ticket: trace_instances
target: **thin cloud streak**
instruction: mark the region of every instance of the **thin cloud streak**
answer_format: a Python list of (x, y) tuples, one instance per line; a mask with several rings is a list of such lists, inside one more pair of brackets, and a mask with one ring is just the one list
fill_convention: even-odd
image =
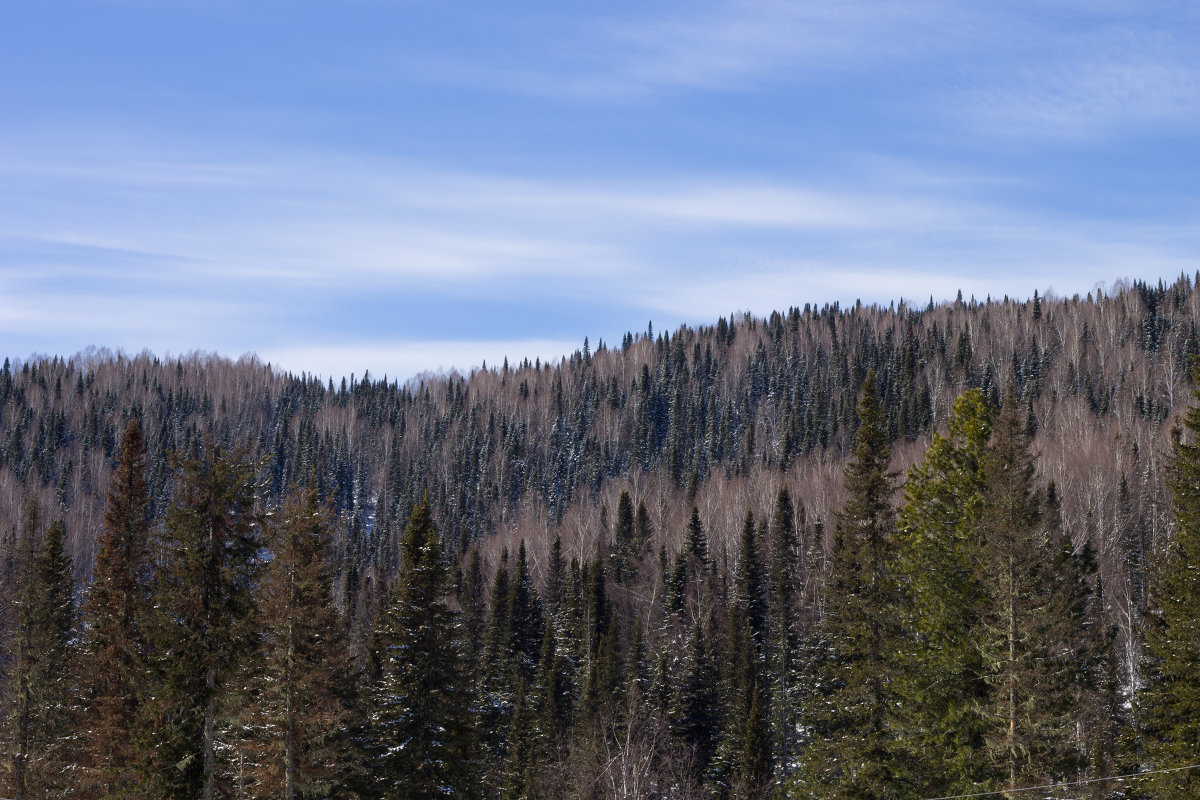
[[(976, 171), (964, 177), (918, 164), (889, 161), (886, 169), (847, 175), (842, 183), (808, 186), (738, 177), (643, 175), (635, 181), (477, 174), (313, 155), (240, 167), (234, 159), (213, 158), (223, 175), (240, 177), (229, 185), (193, 184), (192, 174), (206, 174), (202, 160), (131, 205), (109, 213), (70, 198), (123, 191), (117, 170), (97, 179), (88, 169), (72, 172), (68, 159), (54, 171), (59, 199), (32, 210), (27, 224), (0, 233), (0, 248), (11, 252), (3, 275), (5, 287), (27, 300), (0, 307), (0, 327), (18, 343), (25, 327), (53, 328), (76, 348), (88, 344), (187, 351), (199, 344), (235, 353), (254, 349), (296, 371), (363, 349), (400, 368), (421, 362), (463, 368), (477, 363), (444, 343), (430, 349), (405, 338), (405, 359), (368, 339), (322, 351), (324, 334), (307, 316), (326, 303), (354, 304), (377, 296), (396, 296), (398, 304), (439, 288), (465, 301), (504, 303), (526, 294), (569, 308), (585, 301), (611, 306), (614, 318), (704, 322), (735, 309), (759, 312), (833, 299), (885, 302), (912, 292), (942, 300), (960, 288), (981, 295), (1038, 288), (1050, 273), (1059, 287), (1090, 286), (1098, 279), (1176, 274), (1200, 248), (1195, 212), (1178, 223), (1147, 226), (1125, 221), (1098, 223), (1064, 214), (1023, 212), (981, 195), (1007, 182)], [(108, 254), (82, 271), (72, 260), (81, 246)], [(61, 292), (57, 287), (83, 281), (93, 293)], [(483, 338), (464, 343), (492, 361)], [(275, 320), (276, 331), (254, 333), (264, 316)], [(126, 159), (135, 177), (153, 168)], [(147, 164), (178, 162), (168, 154), (149, 158)], [(623, 330), (594, 331), (616, 340)], [(271, 350), (282, 341), (295, 342), (289, 350)], [(449, 303), (444, 318), (453, 321), (457, 309)]]
[(1195, 129), (1200, 88), (1200, 61), (1194, 43), (1200, 16), (1183, 3), (1148, 22), (1143, 4), (1028, 3), (1000, 6), (944, 0), (819, 4), (759, 0), (729, 0), (648, 12), (616, 20), (601, 18), (548, 30), (546, 39), (569, 42), (526, 63), (480, 64), (432, 53), (407, 68), (449, 83), (573, 102), (645, 104), (667, 94), (714, 92), (741, 93), (818, 84), (834, 75), (876, 75), (882, 83), (903, 82), (905, 93), (917, 90), (917, 102), (953, 129), (976, 136), (1029, 140), (1091, 139), (1164, 124)]

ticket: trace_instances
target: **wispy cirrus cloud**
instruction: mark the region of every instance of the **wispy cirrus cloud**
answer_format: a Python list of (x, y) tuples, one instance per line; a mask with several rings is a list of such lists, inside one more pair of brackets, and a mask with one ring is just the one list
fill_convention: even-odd
[(1150, 16), (1144, 4), (1063, 2), (993, 5), (945, 0), (917, 0), (903, 4), (886, 0), (836, 4), (784, 2), (780, 0), (728, 0), (672, 6), (646, 6), (635, 12), (554, 16), (539, 29), (543, 49), (532, 58), (478, 62), (463, 54), (417, 53), (408, 72), (419, 71), (431, 80), (579, 102), (643, 103), (667, 95), (702, 92), (742, 93), (842, 83), (850, 103), (860, 91), (895, 93), (918, 114), (975, 136), (1055, 140), (1118, 136), (1164, 124), (1194, 128), (1199, 120), (1200, 54), (1194, 43), (1200, 34), (1200, 11), (1179, 3)]
[[(102, 175), (59, 158), (44, 175), (33, 158), (14, 171), (0, 164), (0, 177), (58, 183), (55, 191), (18, 209), (11, 196), (0, 235), (0, 288), (9, 301), (0, 305), (0, 330), (17, 343), (33, 327), (57, 332), (63, 352), (93, 344), (184, 352), (199, 347), (237, 354), (251, 350), (286, 369), (323, 372), (337, 363), (402, 377), (424, 368), (469, 368), (484, 359), (554, 357), (588, 334), (613, 340), (652, 317), (661, 327), (746, 309), (759, 314), (808, 302), (884, 302), (912, 295), (946, 300), (959, 289), (982, 296), (1048, 287), (1090, 286), (1098, 279), (1176, 274), (1200, 248), (1199, 209), (1164, 224), (1105, 223), (1011, 207), (994, 190), (1013, 188), (1012, 181), (913, 163), (864, 159), (865, 172), (812, 182), (699, 173), (610, 178), (474, 173), (395, 160), (351, 159), (312, 151), (242, 162), (231, 156), (192, 160), (176, 172), (151, 166), (182, 162), (167, 150), (141, 161), (116, 154)], [(539, 317), (543, 325), (522, 329), (522, 320)]]
[(1122, 15), (1090, 19), (1092, 26), (1079, 31), (1026, 30), (1028, 56), (985, 70), (974, 86), (958, 94), (967, 120), (976, 130), (1027, 141), (1043, 138), (1096, 139), (1152, 130), (1161, 131), (1196, 129), (1200, 122), (1200, 53), (1195, 46), (1195, 36), (1200, 33), (1200, 18), (1191, 12), (1180, 19), (1164, 19), (1158, 27), (1147, 27), (1144, 22), (1121, 25)]
[(436, 53), (421, 53), (403, 58), (404, 74), (419, 68), (429, 78), (543, 96), (607, 102), (637, 100), (678, 89), (736, 91), (810, 81), (816, 76), (845, 71), (861, 73), (879, 64), (937, 52), (958, 51), (969, 45), (961, 40), (975, 25), (965, 6), (949, 0), (925, 0), (909, 3), (875, 0), (852, 3), (798, 3), (781, 0), (712, 0), (706, 2), (639, 6), (632, 12), (607, 9), (602, 13), (551, 14), (533, 29), (536, 55), (529, 59), (497, 59), (489, 52), (487, 63)]

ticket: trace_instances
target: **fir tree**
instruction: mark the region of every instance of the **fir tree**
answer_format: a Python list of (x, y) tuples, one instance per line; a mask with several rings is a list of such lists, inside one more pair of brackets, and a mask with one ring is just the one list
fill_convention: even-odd
[(1056, 499), (1053, 492), (1043, 493), (1034, 484), (1035, 471), (1025, 416), (1011, 383), (984, 457), (983, 508), (980, 523), (985, 571), (980, 575), (986, 604), (980, 615), (979, 643), (988, 696), (983, 704), (985, 748), (995, 769), (996, 788), (1013, 788), (1073, 776), (1081, 765), (1079, 743), (1072, 741), (1071, 714), (1078, 699), (1080, 654), (1071, 642), (1075, 628), (1082, 625), (1087, 600), (1069, 543), (1062, 540)]
[(36, 583), (40, 596), (35, 606), (35, 649), (39, 663), (32, 688), (35, 705), (34, 740), (40, 743), (41, 751), (33, 754), (43, 791), (48, 795), (73, 787), (75, 782), (68, 763), (74, 760), (66, 753), (71, 730), (69, 723), (74, 712), (76, 666), (74, 640), (76, 625), (76, 607), (73, 578), (73, 564), (64, 547), (65, 529), (62, 520), (55, 520), (48, 526), (43, 546), (36, 563)]
[(211, 800), (218, 795), (217, 735), (231, 689), (256, 644), (254, 590), (262, 541), (259, 530), (253, 470), (242, 451), (225, 452), (209, 444), (201, 457), (179, 461), (176, 495), (168, 512), (164, 537), (160, 545), (162, 560), (152, 582), (153, 611), (144, 630), (151, 653), (150, 674), (153, 689), (139, 707), (136, 743), (141, 759), (141, 790), (151, 797)]
[(762, 708), (762, 694), (756, 681), (752, 690), (750, 707), (745, 719), (738, 773), (734, 784), (733, 797), (737, 800), (764, 800), (772, 795), (772, 773), (773, 769), (766, 715)]
[(639, 501), (635, 516), (634, 531), (634, 538), (636, 546), (639, 550), (648, 544), (653, 533), (653, 527), (649, 513), (646, 508), (644, 501)]
[(805, 752), (797, 787), (812, 794), (868, 800), (906, 796), (908, 762), (898, 738), (894, 716), (899, 701), (895, 657), (899, 633), (895, 618), (882, 610), (896, 607), (898, 595), (892, 537), (895, 520), (893, 475), (887, 471), (892, 449), (878, 402), (873, 374), (869, 371), (861, 389), (855, 447), (845, 474), (847, 499), (838, 517), (829, 585), (828, 611), (821, 624), (831, 651), (821, 683), (825, 696), (814, 720), (818, 737)]
[(485, 617), (484, 578), (479, 547), (472, 547), (468, 567), (462, 581), (458, 598), (464, 625), (466, 653), (470, 664), (476, 665), (482, 655), (483, 643), (483, 633)]
[(698, 508), (693, 505), (690, 517), (687, 525), (686, 544), (688, 552), (693, 556), (703, 565), (707, 564), (708, 558), (708, 540), (699, 516)]
[(12, 569), (16, 595), (11, 601), (14, 621), (9, 657), (9, 685), (6, 699), (5, 740), (11, 797), (15, 800), (55, 796), (74, 784), (68, 779), (66, 746), (70, 731), (73, 666), (72, 638), (75, 625), (75, 611), (71, 562), (63, 547), (64, 527), (60, 520), (53, 521), (42, 536), (40, 531), (41, 513), (39, 504), (32, 498), (27, 502)]
[(671, 709), (671, 730), (694, 757), (698, 773), (702, 774), (706, 772), (717, 743), (721, 724), (718, 668), (706, 641), (707, 635), (698, 619), (693, 625), (688, 639), (680, 676), (674, 684), (676, 688)]
[(616, 580), (620, 582), (624, 581), (634, 557), (636, 548), (634, 511), (631, 497), (627, 491), (622, 491), (619, 497), (616, 522), (614, 528), (614, 543), (616, 551)]
[(748, 509), (742, 529), (735, 579), (736, 600), (742, 615), (750, 630), (757, 663), (765, 654), (766, 644), (767, 612), (766, 571), (760, 554), (759, 537), (752, 512)]
[(84, 761), (80, 776), (81, 787), (93, 796), (119, 799), (136, 797), (138, 779), (136, 754), (131, 744), (143, 689), (143, 670), (147, 654), (141, 620), (149, 602), (149, 499), (146, 477), (146, 452), (141, 430), (135, 418), (131, 419), (123, 436), (118, 465), (110, 484), (102, 534), (93, 570), (93, 580), (83, 607), (87, 669), (81, 672), (84, 708), (80, 719)]
[[(1144, 752), (1150, 768), (1169, 769), (1194, 763), (1200, 740), (1200, 575), (1195, 566), (1200, 563), (1200, 391), (1196, 391), (1183, 419), (1183, 431), (1176, 431), (1173, 438), (1173, 458), (1170, 482), (1175, 537), (1153, 562), (1149, 577), (1145, 665), (1146, 686), (1138, 702)], [(1153, 797), (1172, 800), (1200, 795), (1200, 776), (1193, 770), (1154, 776), (1141, 782)], [(1193, 366), (1193, 380), (1200, 384), (1200, 365)]]
[(516, 672), (516, 680), (532, 683), (537, 666), (538, 655), (541, 648), (544, 617), (542, 606), (529, 573), (525, 544), (523, 539), (519, 545), (515, 573), (509, 587), (507, 618), (509, 629), (506, 637), (509, 648), (509, 657)]
[(912, 764), (918, 789), (930, 795), (972, 791), (986, 785), (990, 762), (982, 741), (986, 725), (982, 710), (988, 694), (977, 623), (984, 609), (984, 575), (990, 568), (984, 559), (979, 527), (984, 513), (984, 458), (995, 414), (980, 389), (971, 389), (958, 398), (951, 412), (947, 435), (935, 434), (922, 460), (909, 471), (898, 534), (904, 572), (908, 577), (905, 610), (913, 633), (904, 676), (908, 698), (904, 718), (913, 747), (923, 755)]
[(8, 773), (9, 793), (14, 800), (26, 800), (30, 795), (30, 784), (38, 782), (30, 777), (30, 757), (35, 745), (35, 709), (34, 686), (42, 657), (37, 648), (38, 589), (36, 575), (36, 556), (41, 525), (41, 507), (31, 495), (26, 503), (20, 529), (9, 557), (11, 562), (6, 570), (11, 586), (7, 586), (8, 614), (12, 621), (7, 644), (7, 681), (4, 714), (4, 732), (5, 768)]
[(546, 571), (545, 582), (545, 603), (548, 616), (556, 619), (560, 617), (564, 578), (564, 566), (560, 536), (556, 535), (550, 549)]
[(434, 798), (471, 798), (479, 796), (479, 784), (474, 699), (461, 646), (460, 620), (447, 601), (447, 570), (427, 499), (415, 506), (404, 534), (402, 568), (377, 632), (381, 675), (370, 691), (371, 710), (367, 732), (377, 795), (384, 800), (430, 800)]
[(343, 733), (350, 720), (350, 666), (343, 634), (345, 624), (332, 605), (332, 518), (330, 511), (318, 505), (315, 488), (289, 495), (274, 516), (268, 530), (271, 555), (261, 589), (261, 611), (263, 626), (263, 668), (256, 688), (252, 724), (261, 749), (256, 785), (261, 793), (289, 800), (300, 797), (328, 796), (340, 787), (346, 743)]
[(789, 491), (784, 486), (777, 496), (771, 528), (771, 557), (769, 569), (769, 608), (768, 628), (770, 633), (769, 664), (770, 681), (768, 685), (772, 696), (772, 707), (769, 722), (778, 763), (786, 766), (790, 761), (795, 745), (794, 682), (799, 642), (794, 622), (796, 599), (795, 583), (797, 579), (798, 561), (796, 529), (793, 505)]

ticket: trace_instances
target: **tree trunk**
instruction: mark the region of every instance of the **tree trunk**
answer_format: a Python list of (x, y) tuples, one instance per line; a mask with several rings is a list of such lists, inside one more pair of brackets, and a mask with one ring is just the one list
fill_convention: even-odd
[(1017, 758), (1015, 737), (1016, 709), (1016, 653), (1015, 649), (1016, 635), (1015, 604), (1015, 570), (1014, 557), (1010, 555), (1009, 561), (1008, 622), (1008, 695), (1007, 699), (1008, 711), (1008, 738), (1007, 745), (1009, 765), (1009, 788), (1015, 788), (1017, 784)]
[(214, 796), (215, 753), (214, 742), (215, 734), (214, 730), (215, 704), (215, 670), (210, 664), (207, 668), (206, 685), (208, 694), (205, 702), (203, 738), (203, 785), (202, 796), (203, 800), (213, 800)]
[(296, 768), (295, 739), (295, 651), (294, 620), (290, 618), (294, 613), (294, 609), (289, 609), (289, 617), (287, 629), (287, 644), (285, 718), (285, 769), (284, 800), (293, 800), (295, 796)]

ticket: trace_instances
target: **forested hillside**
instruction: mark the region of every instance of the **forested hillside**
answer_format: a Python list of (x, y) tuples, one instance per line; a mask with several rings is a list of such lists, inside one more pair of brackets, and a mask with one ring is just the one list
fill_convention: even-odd
[[(1177, 480), (1193, 431), (1172, 437), (1193, 392), (1189, 359), (1200, 351), (1200, 275), (1080, 297), (790, 309), (761, 320), (740, 314), (709, 327), (626, 334), (618, 345), (588, 345), (558, 363), (513, 363), (399, 383), (366, 375), (338, 384), (200, 353), (174, 360), (103, 352), (5, 362), (0, 378), (0, 502), (4, 563), (4, 789), (14, 797), (166, 797), (774, 797), (933, 797), (1182, 766), (1189, 755), (1161, 748), (1170, 722), (1141, 709), (1164, 684), (1172, 620), (1154, 589), (1195, 590), (1168, 582), (1188, 489)], [(1172, 784), (1087, 783), (1089, 796), (1172, 796)]]

